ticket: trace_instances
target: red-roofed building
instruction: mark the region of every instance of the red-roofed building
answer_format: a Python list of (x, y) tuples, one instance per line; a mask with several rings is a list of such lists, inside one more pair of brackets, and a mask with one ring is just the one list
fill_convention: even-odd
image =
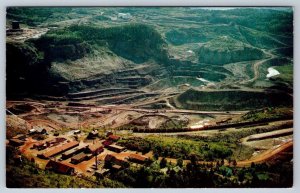
[(79, 154), (72, 157), (71, 159), (71, 163), (76, 164), (77, 164), (83, 161), (90, 159), (92, 156), (92, 154), (86, 154), (83, 152), (79, 153)]
[(104, 160), (105, 160), (105, 167), (110, 168), (114, 168), (111, 166), (117, 165), (121, 167), (119, 169), (128, 167), (129, 165), (129, 164), (126, 160), (118, 159), (116, 156), (110, 154), (106, 155), (106, 156)]
[(105, 148), (107, 148), (109, 150), (119, 153), (125, 150), (126, 148), (125, 147), (113, 144), (109, 145)]
[(130, 154), (128, 158), (129, 161), (141, 164), (144, 164), (148, 159), (149, 161), (149, 158), (145, 156), (137, 154)]
[(110, 140), (106, 140), (102, 142), (103, 146), (106, 147), (112, 144), (113, 142)]
[(48, 159), (49, 158), (57, 155), (66, 151), (75, 147), (79, 145), (79, 142), (75, 141), (73, 141), (68, 143), (67, 143), (61, 146), (55, 148), (42, 154), (40, 154), (36, 155), (40, 158), (44, 159)]
[(73, 167), (66, 165), (62, 163), (51, 160), (47, 163), (47, 164), (45, 168), (46, 170), (50, 170), (55, 172), (58, 173), (62, 174), (73, 175), (75, 171), (75, 169)]
[(85, 150), (87, 146), (86, 147), (82, 147), (82, 148), (77, 147), (73, 149), (67, 151), (62, 154), (61, 159), (65, 160), (66, 159), (71, 158), (71, 157), (84, 151), (85, 151)]
[(120, 138), (120, 136), (114, 135), (110, 135), (108, 136), (109, 140), (116, 141), (118, 141)]
[(103, 146), (100, 142), (92, 145), (87, 146), (85, 152), (88, 153), (95, 155), (97, 155), (104, 151), (104, 147)]

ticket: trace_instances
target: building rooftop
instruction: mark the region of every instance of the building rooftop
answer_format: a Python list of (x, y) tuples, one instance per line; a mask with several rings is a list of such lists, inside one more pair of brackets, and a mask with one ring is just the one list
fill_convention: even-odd
[(109, 139), (114, 140), (112, 141), (116, 141), (120, 139), (120, 136), (114, 135), (109, 135)]
[(75, 170), (74, 169), (74, 168), (70, 166), (66, 165), (62, 163), (51, 160), (47, 163), (47, 164), (45, 168), (46, 169), (52, 169), (56, 172), (65, 174), (70, 173)]
[(103, 147), (102, 143), (95, 143), (97, 144), (89, 145), (87, 148), (92, 152), (93, 152), (99, 149), (99, 148), (103, 148)]
[(71, 159), (77, 160), (81, 160), (83, 158), (87, 157), (88, 155), (87, 153), (86, 155), (83, 151), (82, 153), (80, 153), (72, 157)]
[(138, 160), (143, 162), (147, 160), (148, 158), (148, 157), (138, 154), (130, 154), (129, 156), (129, 160), (130, 159)]
[(117, 169), (118, 170), (122, 168), (122, 166), (115, 164), (113, 165), (112, 166), (113, 169)]
[(26, 137), (24, 134), (19, 134), (13, 137), (11, 138), (15, 139), (18, 139)]
[(125, 149), (125, 147), (114, 144), (112, 144), (108, 146), (118, 149)]
[(44, 153), (43, 156), (46, 158), (48, 158), (60, 153), (67, 150), (71, 148), (79, 145), (79, 142), (75, 141), (73, 141), (68, 143), (67, 143), (61, 146), (55, 148), (49, 151)]

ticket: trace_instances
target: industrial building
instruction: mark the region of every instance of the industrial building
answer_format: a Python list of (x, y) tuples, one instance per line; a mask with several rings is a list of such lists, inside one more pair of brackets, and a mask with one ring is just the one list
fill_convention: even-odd
[(72, 157), (73, 156), (82, 152), (86, 150), (85, 149), (88, 147), (87, 146), (80, 148), (78, 148), (80, 147), (72, 149), (67, 151), (62, 154), (61, 158), (64, 160)]
[(109, 154), (107, 156), (106, 154), (105, 161), (105, 167), (108, 168), (115, 170), (117, 170), (125, 168), (129, 166), (129, 164), (126, 160), (118, 159), (116, 156)]
[(97, 155), (104, 151), (104, 147), (103, 146), (100, 142), (92, 145), (87, 146), (85, 151), (86, 153), (90, 153), (94, 155)]
[(63, 174), (72, 175), (74, 174), (75, 170), (73, 167), (66, 165), (62, 163), (51, 160), (47, 163), (47, 164), (45, 168), (47, 170), (53, 171), (57, 173)]
[(108, 139), (115, 142), (119, 140), (120, 138), (120, 136), (114, 135), (110, 135), (109, 134)]
[(80, 153), (76, 155), (71, 158), (71, 163), (76, 164), (80, 163), (80, 162), (90, 159), (92, 156), (92, 154), (87, 154), (83, 152)]
[(118, 145), (112, 144), (110, 146), (109, 144), (106, 148), (109, 150), (119, 153), (125, 150), (127, 148)]
[(98, 131), (96, 130), (94, 130), (90, 132), (87, 137), (89, 139), (94, 139), (98, 137)]
[(95, 170), (94, 176), (96, 176), (98, 178), (102, 178), (108, 174), (109, 174), (110, 169), (109, 171), (109, 169), (102, 168), (100, 169), (96, 171)]
[(9, 139), (9, 144), (16, 147), (19, 146), (24, 145), (25, 142), (23, 140), (17, 139)]
[(57, 155), (66, 151), (75, 147), (79, 145), (79, 142), (75, 141), (71, 141), (73, 142), (69, 142), (61, 146), (57, 147), (56, 148), (42, 154), (40, 154), (36, 155), (40, 158), (45, 159), (49, 159), (49, 158)]
[(145, 156), (138, 154), (130, 154), (128, 158), (129, 161), (140, 164), (144, 164), (145, 162), (149, 160), (149, 158)]

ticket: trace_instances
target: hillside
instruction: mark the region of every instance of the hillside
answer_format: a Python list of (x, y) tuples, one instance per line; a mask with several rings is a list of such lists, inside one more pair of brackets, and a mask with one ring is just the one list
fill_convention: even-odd
[[(266, 107), (285, 107), (287, 106), (292, 107), (293, 103), (292, 96), (291, 96), (284, 92), (270, 91), (263, 91), (229, 90), (207, 91), (193, 90), (191, 89), (187, 91), (174, 98), (174, 103), (178, 108), (198, 110), (219, 110), (223, 111), (244, 110), (253, 110)], [(285, 98), (287, 100), (282, 101), (281, 98)]]
[(293, 186), (293, 117), (294, 111), (293, 73), (294, 66), (293, 49), (293, 7), (27, 7), (12, 7), (6, 7), (6, 135), (6, 187), (11, 188), (190, 188), (259, 188), (274, 187), (285, 188)]
[[(168, 88), (173, 91), (179, 91), (182, 85), (189, 85), (188, 88), (210, 87), (217, 88), (238, 88), (246, 86), (252, 88), (267, 88), (282, 83), (271, 79), (265, 80), (264, 77), (269, 66), (269, 59), (288, 60), (283, 65), (291, 63), (292, 56), (290, 52), (293, 46), (293, 39), (289, 30), (292, 26), (292, 13), (290, 9), (262, 9), (240, 8), (227, 10), (182, 8), (175, 9), (169, 8), (87, 8), (73, 8), (69, 7), (52, 9), (48, 8), (27, 8), (16, 7), (7, 9), (7, 28), (14, 19), (20, 21), (21, 28), (34, 30), (47, 29), (47, 33), (33, 38), (27, 37), (22, 43), (29, 46), (39, 56), (39, 61), (32, 60), (30, 67), (39, 66), (41, 74), (33, 72), (34, 76), (27, 76), (34, 82), (40, 82), (38, 87), (32, 86), (24, 80), (24, 76), (8, 70), (8, 84), (17, 83), (10, 87), (19, 87), (27, 89), (14, 89), (26, 93), (42, 93), (63, 96), (70, 92), (107, 88), (112, 87), (138, 89), (145, 91), (155, 91)], [(16, 64), (26, 67), (26, 59), (15, 62), (8, 59), (8, 69)], [(13, 41), (19, 42), (17, 34), (14, 41), (14, 34), (7, 37)], [(8, 48), (8, 55), (14, 55), (15, 50)], [(260, 67), (256, 70), (255, 63), (261, 63)], [(122, 15), (129, 15), (125, 19)], [(13, 45), (18, 47), (20, 43)]]
[[(12, 46), (22, 49), (22, 45), (31, 45), (26, 47), (30, 50), (34, 50), (33, 54), (38, 53), (41, 57), (42, 63), (39, 65), (36, 60), (30, 60), (31, 66), (37, 65), (46, 67), (44, 71), (48, 74), (42, 78), (38, 76), (30, 77), (36, 80), (40, 81), (48, 85), (50, 78), (50, 83), (59, 85), (61, 81), (66, 82), (75, 81), (74, 86), (79, 85), (75, 82), (82, 79), (94, 79), (103, 75), (114, 76), (113, 74), (129, 68), (135, 68), (140, 63), (142, 67), (145, 62), (155, 61), (157, 63), (163, 63), (168, 57), (165, 48), (166, 45), (160, 35), (150, 26), (139, 24), (134, 24), (117, 27), (105, 28), (83, 26), (77, 26), (73, 25), (62, 29), (52, 30), (44, 35), (37, 39), (31, 39), (23, 43), (13, 45), (8, 44), (8, 66), (12, 66), (16, 64), (25, 66), (30, 64), (24, 63), (29, 59), (26, 59), (27, 55), (23, 56), (20, 61), (16, 61), (12, 56), (10, 60), (10, 55), (17, 54), (15, 50), (10, 48)], [(9, 79), (13, 79), (16, 81), (22, 76), (12, 72), (8, 69)], [(140, 74), (134, 72), (128, 76), (140, 76)], [(65, 93), (62, 86), (58, 86), (62, 88), (55, 93), (60, 92)], [(106, 86), (114, 85), (116, 83), (112, 83)], [(20, 54), (25, 54), (28, 52), (21, 52)], [(85, 88), (84, 84), (81, 88)]]
[(261, 59), (264, 57), (264, 53), (260, 50), (240, 41), (234, 39), (227, 36), (221, 36), (210, 41), (201, 46), (198, 52), (199, 58), (199, 62), (203, 63), (214, 64), (222, 64), (233, 63), (243, 61), (245, 61)]

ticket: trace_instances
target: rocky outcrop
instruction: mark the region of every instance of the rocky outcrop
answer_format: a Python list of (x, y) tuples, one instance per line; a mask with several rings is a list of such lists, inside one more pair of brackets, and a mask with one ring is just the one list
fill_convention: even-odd
[(224, 36), (217, 38), (208, 42), (199, 48), (198, 54), (199, 56), (199, 62), (202, 63), (221, 65), (223, 64), (232, 63), (243, 61), (255, 60), (260, 59), (264, 57), (264, 53), (262, 51), (247, 44), (231, 38), (227, 36)]

